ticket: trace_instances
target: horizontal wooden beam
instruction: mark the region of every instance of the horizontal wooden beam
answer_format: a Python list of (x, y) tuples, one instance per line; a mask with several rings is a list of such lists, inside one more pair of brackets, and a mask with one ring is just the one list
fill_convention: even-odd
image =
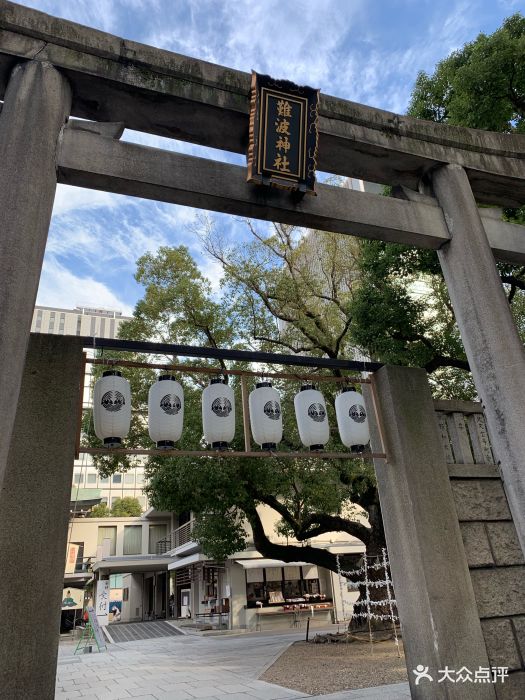
[(65, 129), (58, 156), (58, 178), (61, 183), (169, 202), (235, 215), (268, 220), (323, 230), (416, 245), (427, 248), (439, 248), (449, 237), (441, 211), (438, 207), (394, 199), (332, 186), (318, 185), (318, 196), (307, 196), (295, 203), (289, 193), (275, 188), (262, 188), (246, 182), (246, 169), (243, 167), (119, 141), (75, 129)]
[(258, 451), (212, 450), (186, 450), (166, 449), (168, 450), (133, 448), (82, 448), (78, 451), (82, 454), (97, 455), (109, 455), (113, 456), (128, 455), (175, 457), (185, 457), (230, 458), (261, 458), (312, 459), (358, 459), (369, 460), (387, 458), (385, 453), (362, 452), (358, 453), (348, 452), (294, 451), (287, 452), (262, 450)]
[[(67, 76), (73, 88), (73, 115), (100, 121), (122, 122), (128, 128), (244, 154), (247, 148), (250, 80), (249, 74), (130, 41), (51, 16), (4, 0), (0, 0), (0, 99), (3, 94), (11, 70), (17, 62), (34, 59), (50, 61)], [(319, 170), (386, 184), (401, 184), (415, 189), (424, 175), (442, 163), (457, 163), (465, 167), (478, 202), (519, 207), (525, 200), (525, 136), (494, 133), (418, 120), (322, 94), (320, 102)]]
[(259, 371), (260, 372), (234, 369), (227, 369), (207, 366), (203, 367), (188, 365), (131, 361), (119, 359), (97, 358), (87, 358), (84, 364), (92, 364), (110, 367), (120, 367), (143, 368), (160, 369), (171, 372), (179, 372), (186, 374), (225, 375), (229, 376), (250, 377), (267, 380), (274, 379), (302, 380), (315, 383), (356, 384), (366, 384), (371, 383), (371, 379), (365, 379), (359, 376), (340, 376), (311, 374)]
[[(437, 249), (450, 240), (442, 212), (433, 199), (424, 197), (422, 201), (409, 201), (360, 192), (341, 187), (319, 185), (317, 197), (307, 196), (297, 203), (289, 193), (274, 188), (261, 188), (246, 182), (246, 168), (238, 166), (115, 140), (76, 126), (64, 129), (58, 155), (58, 178), (61, 183), (169, 202), (198, 208), (333, 232), (418, 246), (424, 248)], [(498, 258), (525, 264), (525, 228), (484, 217), (490, 242)]]
[[(299, 354), (295, 355), (233, 349), (170, 344), (148, 341), (141, 341), (116, 338), (98, 338), (85, 336), (80, 338), (84, 348), (97, 349), (107, 349), (128, 352), (185, 357), (231, 360), (241, 362), (289, 366), (296, 366), (366, 372), (373, 372), (382, 367), (382, 363), (311, 356)], [(107, 359), (107, 363), (111, 364), (111, 359)]]

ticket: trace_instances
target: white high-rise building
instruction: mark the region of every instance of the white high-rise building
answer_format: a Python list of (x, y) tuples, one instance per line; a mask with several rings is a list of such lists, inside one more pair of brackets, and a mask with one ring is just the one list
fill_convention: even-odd
[[(37, 305), (34, 310), (31, 332), (62, 335), (71, 335), (100, 338), (117, 338), (120, 323), (129, 320), (121, 311), (97, 307), (78, 306), (73, 309), (57, 308)], [(143, 466), (138, 466), (124, 473), (116, 473), (109, 477), (101, 477), (88, 455), (81, 455), (80, 459), (75, 460), (72, 487), (72, 509), (77, 513), (81, 510), (80, 501), (100, 497), (101, 501), (112, 507), (117, 499), (129, 496), (137, 498), (144, 511), (148, 506), (147, 497), (143, 490), (145, 483)], [(91, 410), (91, 371), (92, 365), (87, 363), (84, 387), (83, 409), (87, 411)], [(87, 355), (93, 357), (93, 349), (86, 348)]]
[(121, 311), (95, 307), (78, 306), (74, 309), (67, 309), (41, 306), (37, 305), (34, 311), (31, 332), (64, 335), (88, 336), (102, 338), (116, 338), (118, 334), (118, 328), (121, 323), (130, 319), (124, 316)]

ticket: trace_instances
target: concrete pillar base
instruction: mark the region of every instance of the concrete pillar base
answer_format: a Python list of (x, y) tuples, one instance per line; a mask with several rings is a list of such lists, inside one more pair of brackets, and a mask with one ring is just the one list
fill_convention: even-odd
[(3, 700), (52, 700), (55, 695), (55, 681), (73, 466), (79, 401), (81, 400), (82, 345), (76, 337), (33, 335), (30, 341), (22, 383), (20, 397), (0, 500), (0, 608), (2, 615), (0, 638), (0, 695)]

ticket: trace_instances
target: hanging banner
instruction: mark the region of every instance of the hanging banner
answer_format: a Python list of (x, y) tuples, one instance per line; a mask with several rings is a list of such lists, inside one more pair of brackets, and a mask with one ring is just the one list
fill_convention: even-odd
[(258, 184), (274, 186), (306, 193), (314, 194), (318, 136), (317, 131), (319, 90), (304, 86), (299, 86), (289, 81), (279, 80), (252, 72), (252, 81), (248, 162), (248, 181)]
[(67, 557), (65, 569), (65, 573), (74, 573), (76, 565), (79, 549), (79, 545), (74, 543), (69, 543), (68, 546)]
[(95, 610), (99, 625), (102, 626), (107, 626), (109, 621), (110, 601), (110, 580), (98, 580), (96, 586), (96, 599)]

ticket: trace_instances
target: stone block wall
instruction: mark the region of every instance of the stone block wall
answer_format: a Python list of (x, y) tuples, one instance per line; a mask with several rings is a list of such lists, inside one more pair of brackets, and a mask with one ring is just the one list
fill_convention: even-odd
[(436, 405), (440, 429), (447, 461), (452, 490), (489, 659), (492, 666), (508, 666), (510, 675), (506, 682), (495, 684), (498, 700), (523, 700), (525, 696), (525, 561), (511, 516), (500, 475), (491, 453), (484, 423), (481, 405), (475, 403), (438, 401)]

